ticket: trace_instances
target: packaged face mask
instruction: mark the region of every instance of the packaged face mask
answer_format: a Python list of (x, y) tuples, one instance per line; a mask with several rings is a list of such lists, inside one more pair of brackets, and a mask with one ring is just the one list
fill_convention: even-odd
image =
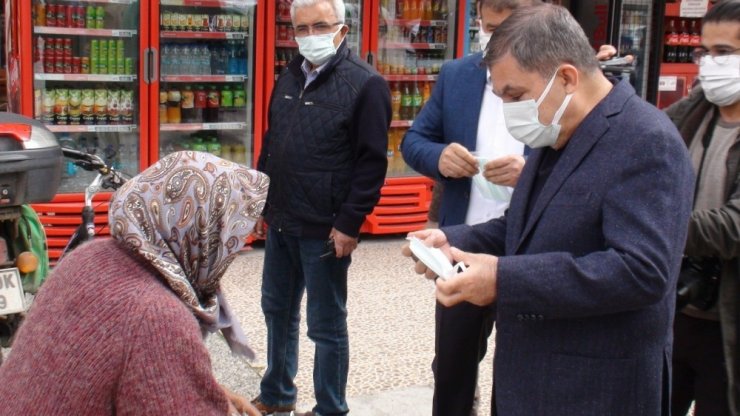
[(485, 168), (485, 164), (490, 160), (488, 158), (476, 156), (479, 166), (479, 173), (472, 177), (473, 184), (480, 193), (487, 199), (503, 202), (509, 202), (511, 198), (512, 190), (511, 188), (505, 186), (501, 186), (490, 182), (484, 177), (483, 172)]
[(465, 270), (465, 265), (462, 263), (452, 264), (445, 254), (438, 248), (426, 246), (422, 241), (415, 237), (410, 236), (406, 238), (410, 241), (410, 248), (415, 257), (441, 278), (446, 280)]

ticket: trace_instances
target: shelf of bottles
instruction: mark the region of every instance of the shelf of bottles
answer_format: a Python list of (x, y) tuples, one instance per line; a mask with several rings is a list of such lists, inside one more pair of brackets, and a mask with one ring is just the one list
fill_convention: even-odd
[(478, 0), (468, 0), (467, 8), (468, 12), (467, 23), (467, 28), (468, 38), (466, 44), (465, 55), (468, 55), (481, 52), (481, 49), (479, 41), (480, 23), (477, 14), (477, 10)]
[(248, 2), (232, 0), (161, 0), (160, 5), (160, 45), (159, 144), (160, 156), (179, 150), (189, 149), (210, 152), (242, 164), (249, 164), (251, 160), (252, 144), (252, 85), (249, 74), (253, 67), (254, 45), (249, 33), (254, 26), (255, 6), (246, 6)]
[[(282, 71), (286, 68), (290, 61), (298, 55), (298, 46), (295, 40), (294, 32), (290, 16), (290, 8), (292, 4), (292, 0), (277, 0), (275, 4), (276, 10), (276, 28), (274, 72), (276, 80)], [(349, 31), (346, 36), (346, 41), (351, 50), (356, 53), (360, 53), (360, 34), (362, 29), (361, 25), (362, 19), (361, 13), (362, 7), (361, 0), (345, 0), (345, 24), (349, 27)]]
[[(139, 99), (138, 93), (139, 5), (137, 0), (59, 1), (33, 0), (34, 116), (57, 134), (60, 145), (100, 155), (112, 165), (131, 175), (138, 173), (139, 163)], [(59, 193), (82, 192), (95, 174), (78, 169), (69, 162), (64, 169)]]
[(413, 120), (429, 99), (443, 62), (453, 58), (453, 44), (455, 27), (451, 10), (455, 10), (455, 0), (381, 0), (380, 5), (380, 18), (377, 69), (390, 84), (392, 104), (392, 118), (387, 152), (388, 158), (388, 175), (393, 176), (404, 176), (417, 175), (404, 162), (400, 152), (400, 143), (407, 129), (413, 124)]

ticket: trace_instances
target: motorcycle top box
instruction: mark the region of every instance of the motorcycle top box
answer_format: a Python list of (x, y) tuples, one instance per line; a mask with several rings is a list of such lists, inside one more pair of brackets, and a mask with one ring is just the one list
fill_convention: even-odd
[(15, 114), (7, 113), (0, 113), (0, 207), (7, 206), (15, 206), (32, 203), (47, 202), (53, 199), (59, 187), (61, 180), (63, 160), (62, 150), (54, 134), (45, 127), (41, 122)]

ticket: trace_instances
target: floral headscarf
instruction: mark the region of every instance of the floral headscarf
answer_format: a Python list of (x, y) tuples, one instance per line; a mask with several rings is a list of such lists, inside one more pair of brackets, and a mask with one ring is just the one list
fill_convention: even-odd
[(207, 153), (189, 151), (170, 154), (125, 183), (112, 197), (109, 213), (109, 222), (112, 236), (136, 253), (160, 272), (165, 282), (193, 312), (204, 331), (222, 331), (232, 352), (253, 358), (254, 354), (247, 344), (245, 336), (220, 290), (220, 279), (241, 248), (263, 210), (268, 190), (269, 178), (265, 174), (236, 164)]

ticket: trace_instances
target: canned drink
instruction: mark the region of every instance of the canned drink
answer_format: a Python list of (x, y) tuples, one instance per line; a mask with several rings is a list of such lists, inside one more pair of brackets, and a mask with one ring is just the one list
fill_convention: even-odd
[(90, 61), (89, 57), (82, 57), (80, 61), (80, 73), (83, 74), (90, 74)]
[(250, 27), (249, 16), (246, 14), (242, 15), (241, 16), (241, 31), (245, 32), (249, 32), (249, 25)]
[(98, 29), (103, 29), (104, 27), (105, 10), (104, 10), (103, 6), (97, 6), (95, 10), (95, 28)]
[(98, 63), (98, 74), (108, 74), (108, 41), (103, 39), (100, 43), (100, 47)]
[(133, 64), (133, 58), (125, 58), (124, 73), (128, 75), (132, 75), (134, 73)]
[(54, 73), (56, 73), (60, 74), (64, 73), (64, 57), (55, 57), (54, 64)]
[(47, 12), (45, 3), (40, 2), (36, 4), (34, 9), (35, 13), (35, 20), (34, 24), (37, 26), (46, 26), (46, 22)]
[(82, 123), (86, 125), (95, 125), (96, 120), (94, 110), (95, 98), (95, 94), (94, 90), (90, 89), (83, 89), (81, 92), (81, 111)]
[(78, 19), (77, 20), (77, 28), (85, 28), (86, 26), (86, 8), (80, 5), (76, 7)]
[(65, 7), (67, 8), (66, 12), (66, 27), (74, 28), (77, 24), (76, 19), (77, 19), (76, 14), (76, 6), (73, 5), (69, 5)]
[(88, 29), (94, 29), (96, 26), (96, 7), (91, 5), (86, 8), (86, 12), (85, 21), (86, 22), (85, 27)]
[(79, 57), (72, 57), (72, 73), (77, 74), (78, 74), (82, 73), (81, 66), (81, 58)]
[(117, 65), (116, 66), (117, 54), (117, 45), (116, 40), (112, 39), (108, 41), (108, 53), (107, 58), (108, 66), (108, 70), (110, 74), (115, 74)]
[(57, 59), (63, 58), (64, 56), (64, 40), (60, 38), (56, 38), (54, 43), (55, 47), (54, 52), (55, 50), (54, 54)]
[(48, 53), (44, 55), (44, 72), (47, 73), (54, 73), (55, 71), (55, 59), (54, 54), (48, 54)]
[(63, 51), (65, 57), (72, 57), (72, 39), (70, 38), (65, 38), (64, 41), (64, 47)]
[(57, 6), (53, 4), (49, 4), (46, 8), (46, 26), (52, 27), (56, 27), (57, 25)]
[(42, 93), (42, 103), (41, 120), (46, 124), (54, 124), (55, 120), (55, 114), (56, 90), (52, 89), (44, 89)]
[(67, 13), (66, 15), (67, 10), (67, 6), (62, 5), (58, 5), (55, 7), (56, 13), (56, 26), (59, 27), (65, 27), (67, 22)]
[(70, 56), (65, 56), (64, 59), (63, 70), (65, 74), (69, 74), (73, 73), (72, 70), (72, 57)]
[(287, 26), (285, 25), (279, 25), (278, 32), (278, 40), (289, 40), (287, 32)]

